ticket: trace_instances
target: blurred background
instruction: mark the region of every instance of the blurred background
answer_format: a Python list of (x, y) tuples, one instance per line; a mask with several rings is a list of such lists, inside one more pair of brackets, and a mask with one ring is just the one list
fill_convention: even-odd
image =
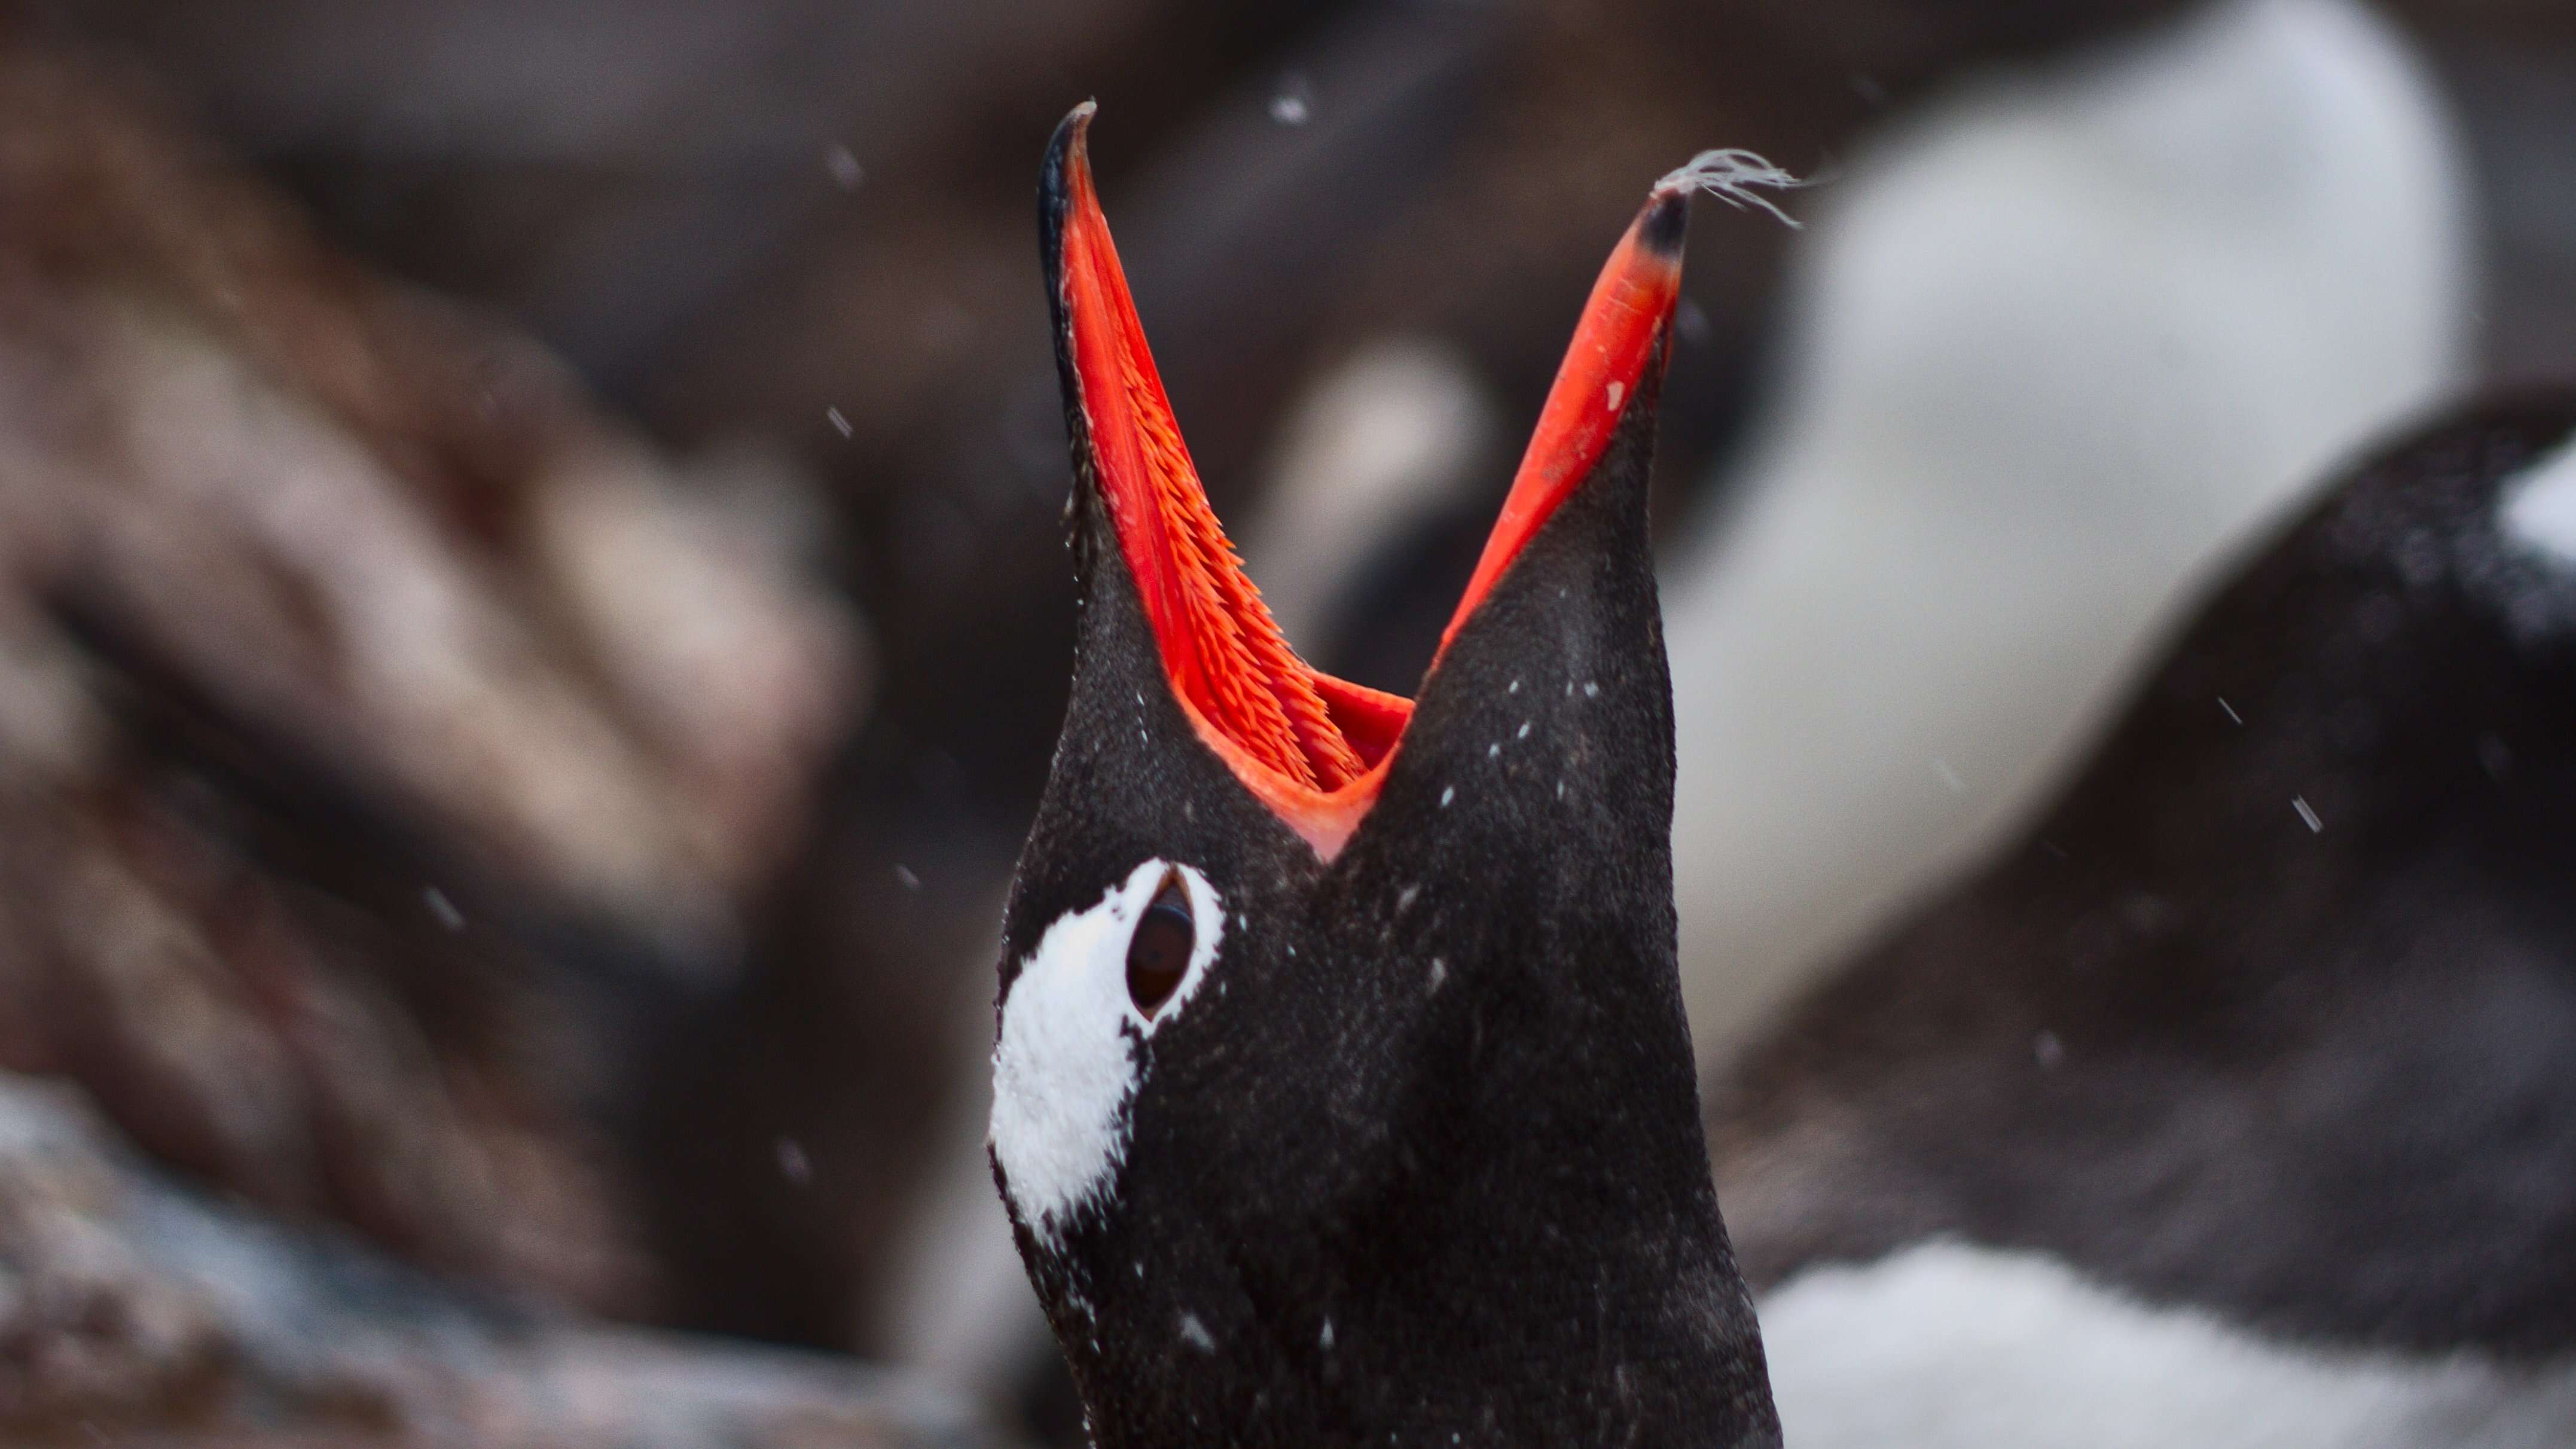
[(1997, 839), (2068, 759), (2177, 601), (2337, 458), (2427, 404), (2498, 379), (2576, 378), (2576, 11), (2557, 0), (1407, 0), (1403, 3), (915, 0), (11, 0), (0, 4), (0, 1437), (23, 1443), (942, 1444), (1060, 1441), (1072, 1428), (980, 1158), (999, 907), (1060, 718), (1072, 629), (1062, 426), (1035, 257), (1033, 181), (1049, 129), (1088, 96), (1101, 190), (1178, 413), (1214, 498), (1294, 640), (1323, 668), (1409, 692), (1464, 579), (1593, 274), (1652, 180), (1704, 146), (1748, 146), (1816, 183), (1783, 201), (1803, 228), (1700, 204), (1656, 467), (1682, 727), (1684, 963), (1706, 1073), (1786, 991)]

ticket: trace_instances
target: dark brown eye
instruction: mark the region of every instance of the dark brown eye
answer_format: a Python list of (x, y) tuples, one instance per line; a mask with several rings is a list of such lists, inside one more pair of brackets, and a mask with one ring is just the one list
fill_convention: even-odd
[(1183, 978), (1194, 947), (1195, 929), (1187, 894), (1178, 872), (1169, 872), (1133, 933), (1127, 956), (1126, 973), (1131, 999), (1140, 1013), (1150, 1018), (1174, 995)]

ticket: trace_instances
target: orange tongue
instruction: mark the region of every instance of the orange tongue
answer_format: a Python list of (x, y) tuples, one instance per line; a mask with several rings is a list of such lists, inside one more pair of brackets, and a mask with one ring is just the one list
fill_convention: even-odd
[[(1329, 715), (1311, 669), (1291, 651), (1211, 510), (1151, 358), (1093, 184), (1086, 156), (1078, 140), (1068, 161), (1069, 210), (1062, 235), (1063, 283), (1074, 318), (1074, 350), (1103, 488), (1176, 690), (1201, 717), (1260, 764), (1309, 789), (1330, 792), (1348, 783), (1367, 767)], [(1100, 406), (1112, 389), (1124, 406)]]

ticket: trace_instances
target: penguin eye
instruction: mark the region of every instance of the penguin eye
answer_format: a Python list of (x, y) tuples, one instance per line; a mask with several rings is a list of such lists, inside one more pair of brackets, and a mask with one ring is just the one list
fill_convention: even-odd
[(1140, 1013), (1149, 1019), (1168, 1001), (1180, 985), (1195, 944), (1195, 927), (1188, 896), (1178, 872), (1169, 872), (1135, 929), (1127, 952), (1126, 977), (1131, 999)]

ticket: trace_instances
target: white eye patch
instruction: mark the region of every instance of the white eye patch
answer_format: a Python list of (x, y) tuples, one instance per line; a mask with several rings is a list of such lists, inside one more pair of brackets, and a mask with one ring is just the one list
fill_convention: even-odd
[[(1075, 1213), (1105, 1198), (1127, 1151), (1125, 1107), (1138, 1085), (1137, 1045), (1180, 1014), (1204, 979), (1219, 946), (1225, 919), (1217, 895), (1197, 870), (1153, 858), (1139, 864), (1096, 905), (1066, 914), (1050, 924), (1023, 965), (1004, 1003), (995, 1059), (989, 1140), (1017, 1216), (1051, 1247)], [(1194, 936), (1180, 982), (1149, 1016), (1131, 998), (1128, 963), (1131, 942), (1168, 877), (1177, 875), (1186, 894)]]
[(2571, 441), (2539, 459), (2512, 483), (2502, 505), (2506, 532), (2526, 547), (2551, 557), (2562, 566), (2576, 564), (2576, 441)]

